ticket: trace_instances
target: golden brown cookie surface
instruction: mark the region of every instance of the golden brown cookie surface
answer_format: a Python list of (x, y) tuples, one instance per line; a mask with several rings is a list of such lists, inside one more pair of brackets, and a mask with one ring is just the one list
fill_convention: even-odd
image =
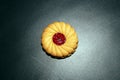
[(76, 33), (74, 29), (75, 28), (70, 27), (72, 26), (68, 24), (63, 22), (55, 22), (50, 24), (45, 28), (45, 29), (42, 34), (42, 46), (45, 51), (49, 54), (54, 57), (63, 58), (70, 55), (74, 52), (77, 47), (78, 43), (78, 38)]

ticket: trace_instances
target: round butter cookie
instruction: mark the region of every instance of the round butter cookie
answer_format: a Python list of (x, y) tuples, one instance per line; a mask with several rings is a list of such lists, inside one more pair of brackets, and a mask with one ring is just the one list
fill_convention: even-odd
[(64, 58), (71, 55), (73, 52), (74, 54), (76, 47), (77, 49), (78, 43), (78, 38), (76, 33), (73, 27), (71, 27), (71, 25), (67, 23), (61, 22), (54, 22), (50, 24), (44, 29), (44, 30), (42, 34), (42, 39), (41, 41), (43, 49), (50, 55), (57, 58)]

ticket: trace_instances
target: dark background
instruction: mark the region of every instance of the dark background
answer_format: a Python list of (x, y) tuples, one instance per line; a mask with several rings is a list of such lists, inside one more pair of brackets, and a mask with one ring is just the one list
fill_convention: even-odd
[[(5, 0), (0, 2), (0, 15), (1, 17), (0, 32), (0, 80), (120, 80), (120, 0)], [(40, 40), (41, 34), (44, 28), (50, 23), (56, 21), (63, 21), (71, 24), (75, 28), (79, 38), (79, 45), (75, 53), (71, 56), (67, 58), (63, 59), (55, 59), (45, 54), (40, 44)]]

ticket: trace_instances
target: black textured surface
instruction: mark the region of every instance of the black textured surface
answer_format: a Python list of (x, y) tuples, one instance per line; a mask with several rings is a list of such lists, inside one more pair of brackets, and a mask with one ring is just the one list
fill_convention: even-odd
[[(1, 80), (120, 80), (120, 24), (120, 0), (13, 0), (9, 1), (6, 0), (1, 2), (1, 8), (0, 12), (1, 16), (0, 37), (0, 59), (1, 63), (0, 66)], [(40, 44), (40, 40), (41, 34), (46, 25), (54, 21), (62, 21), (70, 23), (76, 30), (79, 38), (79, 45), (75, 53), (71, 56), (67, 58), (63, 59), (56, 59), (52, 58), (45, 54)]]

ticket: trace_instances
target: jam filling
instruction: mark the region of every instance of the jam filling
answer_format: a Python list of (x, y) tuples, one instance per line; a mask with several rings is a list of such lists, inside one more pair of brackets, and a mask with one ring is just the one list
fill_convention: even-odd
[(65, 43), (66, 39), (64, 35), (65, 34), (60, 33), (56, 33), (52, 36), (54, 37), (52, 38), (54, 43), (57, 45), (61, 45)]

